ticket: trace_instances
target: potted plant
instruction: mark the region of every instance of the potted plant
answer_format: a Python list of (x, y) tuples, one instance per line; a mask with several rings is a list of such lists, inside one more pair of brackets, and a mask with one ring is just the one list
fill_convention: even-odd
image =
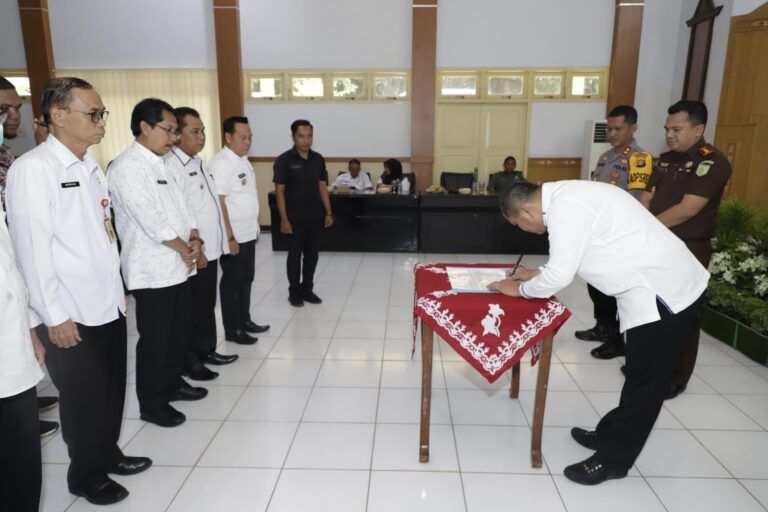
[(709, 334), (732, 346), (757, 362), (768, 365), (768, 217), (763, 217), (737, 197), (722, 202), (719, 212), (716, 237), (713, 241), (713, 254), (709, 268), (711, 274), (706, 303), (702, 311), (701, 326)]

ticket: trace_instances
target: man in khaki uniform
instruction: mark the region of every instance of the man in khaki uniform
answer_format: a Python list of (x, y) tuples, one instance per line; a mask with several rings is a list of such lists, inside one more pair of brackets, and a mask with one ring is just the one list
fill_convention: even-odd
[[(725, 186), (732, 173), (730, 162), (722, 152), (705, 141), (703, 137), (708, 115), (706, 106), (700, 101), (683, 100), (669, 107), (665, 126), (667, 143), (670, 150), (661, 154), (656, 162), (641, 201), (659, 220), (681, 239), (704, 267), (708, 267), (712, 251), (711, 241), (715, 233), (716, 217)], [(694, 368), (697, 354), (700, 329), (697, 317), (679, 360), (667, 398), (673, 398), (685, 390)]]
[[(609, 113), (607, 123), (608, 140), (612, 148), (601, 155), (592, 176), (592, 180), (610, 184), (626, 190), (639, 200), (645, 189), (652, 167), (652, 155), (642, 150), (633, 138), (637, 128), (637, 112), (632, 106), (617, 106)], [(592, 356), (599, 359), (608, 359), (625, 355), (625, 346), (619, 330), (616, 299), (605, 294), (588, 284), (588, 291), (593, 303), (596, 325), (589, 330), (576, 331), (575, 337), (587, 341), (603, 341), (603, 344), (591, 351)]]

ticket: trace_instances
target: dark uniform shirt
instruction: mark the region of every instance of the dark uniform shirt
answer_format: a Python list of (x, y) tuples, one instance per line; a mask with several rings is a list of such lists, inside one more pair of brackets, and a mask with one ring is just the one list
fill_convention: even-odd
[(522, 171), (515, 170), (511, 172), (507, 172), (503, 170), (492, 175), (489, 181), (488, 186), (489, 191), (500, 192), (506, 188), (510, 184), (517, 181), (525, 181)]
[(325, 215), (319, 189), (320, 182), (328, 180), (324, 157), (311, 149), (307, 159), (302, 158), (296, 149), (292, 148), (277, 157), (273, 167), (274, 173), (274, 183), (285, 185), (286, 208), (289, 221), (323, 218)]
[(669, 229), (683, 240), (709, 240), (715, 235), (716, 216), (725, 186), (732, 172), (730, 163), (721, 151), (701, 139), (685, 152), (669, 151), (660, 155), (655, 164), (646, 190), (654, 194), (650, 204), (650, 212), (657, 215), (682, 201), (684, 195), (689, 194), (704, 197), (709, 200), (701, 211), (685, 222)]
[(592, 180), (611, 184), (628, 191), (638, 200), (645, 189), (652, 169), (652, 155), (642, 150), (633, 139), (627, 146), (618, 150), (612, 148), (601, 155), (595, 169), (592, 174)]

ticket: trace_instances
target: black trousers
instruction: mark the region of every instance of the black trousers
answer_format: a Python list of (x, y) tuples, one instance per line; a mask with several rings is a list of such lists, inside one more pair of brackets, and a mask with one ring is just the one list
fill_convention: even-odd
[(41, 451), (38, 422), (38, 412), (36, 388), (34, 386), (20, 394), (0, 399), (0, 509), (17, 512), (38, 512), (41, 488)]
[(121, 314), (118, 319), (102, 326), (87, 326), (76, 324), (82, 340), (73, 348), (63, 349), (51, 343), (44, 327), (38, 328), (37, 332), (46, 349), (46, 364), (52, 380), (59, 391), (59, 410), (62, 434), (71, 459), (67, 479), (71, 491), (99, 482), (106, 478), (106, 472), (123, 456), (118, 444), (121, 427), (125, 396), (127, 345), (126, 320)]
[(640, 453), (657, 418), (670, 387), (674, 370), (691, 328), (697, 317), (703, 300), (703, 294), (691, 306), (674, 315), (657, 300), (661, 320), (627, 330), (626, 379), (621, 393), (619, 405), (601, 419), (596, 429), (600, 445), (595, 458), (608, 465), (623, 469), (631, 468)]
[(254, 279), (255, 263), (255, 248), (256, 240), (239, 244), (239, 253), (235, 255), (223, 255), (220, 259), (222, 275), (219, 287), (221, 302), (222, 319), (225, 332), (228, 337), (234, 336), (237, 331), (242, 329), (245, 323), (250, 322), (250, 307), (251, 285)]
[(136, 319), (139, 336), (136, 351), (136, 387), (141, 413), (151, 413), (168, 404), (172, 394), (176, 392), (181, 381), (181, 373), (186, 355), (187, 342), (190, 330), (189, 281), (164, 288), (131, 290), (136, 301)]
[(218, 267), (218, 260), (211, 260), (204, 269), (198, 269), (196, 275), (189, 279), (189, 293), (191, 297), (190, 306), (190, 317), (191, 327), (187, 347), (186, 368), (190, 369), (198, 363), (203, 362), (206, 356), (215, 350), (217, 341), (216, 332), (215, 306), (217, 290), (216, 290)]
[(291, 220), (293, 232), (289, 237), (289, 246), (287, 260), (287, 275), (289, 282), (289, 296), (294, 297), (302, 297), (304, 291), (312, 291), (314, 274), (318, 262), (320, 238), (324, 227), (324, 219)]
[(588, 284), (588, 292), (593, 304), (594, 314), (597, 324), (604, 326), (611, 332), (618, 332), (619, 326), (617, 315), (617, 305), (615, 297), (609, 296), (604, 294), (592, 286)]

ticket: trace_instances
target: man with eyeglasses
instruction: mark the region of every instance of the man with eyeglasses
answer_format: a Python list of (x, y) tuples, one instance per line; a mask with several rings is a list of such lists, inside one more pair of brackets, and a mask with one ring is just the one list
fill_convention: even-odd
[(153, 461), (143, 457), (126, 457), (118, 446), (125, 395), (127, 338), (124, 299), (116, 240), (110, 219), (106, 177), (96, 161), (86, 152), (89, 147), (99, 143), (104, 136), (107, 114), (99, 95), (90, 84), (80, 79), (63, 77), (49, 81), (42, 93), (41, 105), (45, 123), (51, 128), (46, 141), (17, 159), (9, 170), (6, 194), (10, 232), (16, 251), (17, 261), (29, 291), (31, 308), (45, 325), (37, 331), (45, 347), (48, 372), (59, 391), (62, 432), (71, 460), (67, 477), (69, 491), (95, 504), (112, 504), (128, 496), (126, 488), (109, 478), (108, 474), (132, 475), (148, 469)]
[(125, 284), (136, 300), (136, 320), (139, 337), (136, 349), (136, 367), (137, 389), (141, 419), (163, 427), (172, 427), (182, 424), (186, 419), (185, 415), (169, 404), (173, 401), (200, 400), (208, 394), (206, 389), (189, 385), (181, 376), (190, 326), (190, 299), (188, 276), (194, 275), (196, 264), (201, 257), (202, 243), (198, 235), (196, 219), (187, 209), (182, 191), (164, 157), (171, 151), (178, 135), (178, 125), (172, 106), (156, 97), (141, 100), (134, 108), (131, 117), (131, 130), (136, 140), (111, 163), (108, 170), (109, 190), (113, 205), (117, 230), (122, 244), (121, 263)]

